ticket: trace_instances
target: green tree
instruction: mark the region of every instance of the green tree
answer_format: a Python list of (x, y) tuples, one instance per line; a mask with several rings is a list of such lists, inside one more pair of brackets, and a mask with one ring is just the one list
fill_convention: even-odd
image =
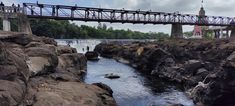
[(99, 39), (159, 39), (168, 38), (169, 36), (168, 34), (162, 33), (152, 33), (154, 32), (145, 33), (137, 31), (131, 31), (130, 29), (126, 30), (116, 30), (111, 27), (108, 28), (106, 24), (103, 24), (99, 23), (97, 27), (92, 27), (84, 25), (78, 26), (75, 24), (68, 21), (47, 20), (38, 19), (31, 19), (30, 22), (33, 33), (39, 36), (45, 36), (60, 39), (60, 38), (67, 39), (75, 39), (73, 38), (80, 39), (94, 38)]

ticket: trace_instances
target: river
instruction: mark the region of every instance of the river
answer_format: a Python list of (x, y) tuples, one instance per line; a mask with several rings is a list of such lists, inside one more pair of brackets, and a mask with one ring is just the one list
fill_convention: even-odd
[[(136, 71), (136, 70), (129, 66), (118, 62), (112, 59), (109, 59), (100, 57), (100, 60), (96, 62), (88, 61), (87, 74), (85, 78), (85, 82), (89, 84), (101, 82), (111, 87), (114, 92), (113, 95), (116, 101), (119, 106), (166, 106), (174, 104), (181, 104), (185, 106), (194, 106), (193, 102), (185, 95), (185, 93), (177, 89), (177, 87), (173, 86), (162, 81), (161, 80), (148, 78), (141, 74)], [(79, 53), (85, 53), (86, 51), (86, 47), (89, 46), (91, 51), (92, 50), (93, 50), (95, 46), (101, 42), (100, 40), (57, 40), (58, 44), (65, 45), (69, 45), (77, 49)], [(105, 74), (109, 74), (112, 73), (120, 75), (120, 78), (111, 80), (111, 79), (104, 78)]]

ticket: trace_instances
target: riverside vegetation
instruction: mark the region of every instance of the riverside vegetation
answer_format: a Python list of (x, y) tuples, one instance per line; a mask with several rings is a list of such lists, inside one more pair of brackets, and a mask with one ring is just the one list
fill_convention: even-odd
[[(74, 23), (72, 23), (68, 21), (59, 20), (39, 19), (31, 19), (30, 22), (33, 34), (34, 34), (38, 36), (42, 36), (59, 39), (106, 39), (162, 39), (169, 38), (169, 35), (161, 32), (157, 33), (152, 32), (146, 33), (141, 32), (137, 31), (125, 30), (120, 30), (114, 29), (111, 27), (107, 27), (106, 24), (104, 24), (98, 23), (100, 24), (96, 27), (92, 27), (84, 25), (79, 26)], [(16, 20), (12, 20), (12, 31), (17, 31), (17, 22)], [(0, 24), (2, 24), (2, 21), (0, 21)], [(2, 26), (0, 26), (0, 29), (2, 29)]]

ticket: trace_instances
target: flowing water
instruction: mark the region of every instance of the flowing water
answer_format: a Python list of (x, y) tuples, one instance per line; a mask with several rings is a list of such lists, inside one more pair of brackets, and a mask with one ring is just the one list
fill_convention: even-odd
[[(89, 84), (101, 82), (111, 87), (114, 92), (113, 95), (115, 99), (119, 106), (166, 106), (174, 104), (181, 104), (185, 106), (194, 106), (193, 101), (188, 98), (187, 97), (184, 92), (180, 92), (182, 91), (176, 89), (176, 87), (165, 83), (163, 81), (155, 79), (147, 78), (143, 75), (137, 72), (136, 70), (129, 66), (118, 62), (112, 59), (103, 58), (101, 57), (99, 61), (96, 62), (88, 61), (88, 67), (87, 74), (85, 78), (85, 82)], [(102, 41), (98, 40), (57, 40), (58, 43), (64, 45), (70, 45), (73, 47), (77, 48), (78, 52), (83, 53), (87, 52), (86, 51), (87, 46), (89, 46), (90, 50), (93, 50), (95, 46), (96, 45)], [(109, 74), (112, 73), (119, 75), (121, 77), (118, 79), (113, 79), (113, 80), (105, 78), (105, 74)]]

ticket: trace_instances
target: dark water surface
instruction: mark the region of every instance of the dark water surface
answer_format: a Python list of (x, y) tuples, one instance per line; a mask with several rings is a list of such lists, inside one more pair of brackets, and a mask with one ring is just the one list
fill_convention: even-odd
[[(104, 83), (111, 87), (114, 92), (113, 96), (114, 96), (115, 99), (119, 106), (167, 106), (171, 104), (181, 104), (185, 106), (194, 106), (193, 101), (186, 97), (185, 93), (182, 92), (174, 88), (176, 88), (176, 87), (168, 85), (161, 81), (156, 80), (153, 82), (154, 81), (148, 79), (136, 71), (136, 70), (129, 66), (115, 61), (116, 60), (103, 58), (101, 56), (100, 61), (95, 62), (89, 61), (88, 62), (88, 67), (87, 74), (85, 78), (85, 82), (89, 84), (100, 82)], [(95, 45), (96, 45), (102, 41), (96, 40), (68, 40), (66, 43), (66, 40), (58, 40), (58, 43), (61, 44), (66, 45), (69, 41), (71, 46), (77, 48), (78, 52), (82, 53), (87, 52), (82, 50), (82, 48), (86, 48), (86, 46), (88, 46), (92, 49), (94, 49)], [(111, 80), (111, 79), (104, 78), (105, 74), (109, 74), (112, 73), (119, 75), (120, 77), (119, 79), (115, 79)]]

